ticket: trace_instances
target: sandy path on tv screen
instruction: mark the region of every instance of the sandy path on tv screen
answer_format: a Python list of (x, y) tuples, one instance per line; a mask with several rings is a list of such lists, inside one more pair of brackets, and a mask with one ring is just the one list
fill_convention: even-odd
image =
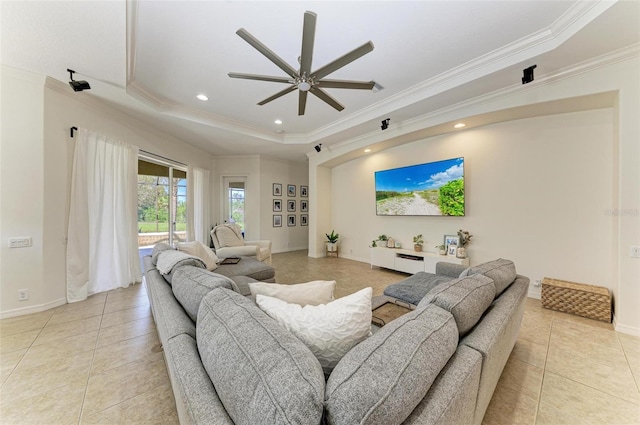
[(385, 214), (394, 215), (441, 215), (441, 212), (438, 206), (429, 203), (418, 194), (413, 192), (413, 198), (399, 197), (390, 198), (379, 202), (379, 210)]

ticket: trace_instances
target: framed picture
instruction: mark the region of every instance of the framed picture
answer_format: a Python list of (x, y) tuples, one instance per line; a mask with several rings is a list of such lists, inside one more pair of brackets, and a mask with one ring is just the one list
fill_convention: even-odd
[(308, 214), (301, 214), (300, 219), (300, 225), (303, 226), (308, 226)]
[(287, 203), (287, 211), (290, 212), (295, 212), (296, 210), (296, 201), (294, 200), (288, 200)]
[(289, 184), (287, 187), (287, 195), (290, 197), (295, 197), (296, 195), (296, 185)]
[(459, 237), (456, 235), (445, 235), (444, 238), (444, 244), (447, 249), (450, 245), (455, 246), (457, 247), (459, 243)]
[(302, 186), (301, 184), (300, 189), (300, 196), (303, 197), (308, 197), (308, 186)]
[(457, 246), (458, 245), (449, 245), (449, 246), (447, 250), (447, 255), (450, 256), (456, 256)]
[(308, 212), (308, 201), (306, 200), (301, 200), (300, 203), (300, 211), (303, 212)]
[(282, 210), (282, 200), (280, 199), (273, 199), (273, 212), (281, 212)]
[(273, 215), (273, 227), (282, 227), (282, 215)]
[(292, 227), (296, 225), (296, 215), (294, 214), (289, 214), (287, 217), (287, 225), (290, 227)]
[(273, 196), (282, 196), (282, 184), (278, 183), (273, 183)]

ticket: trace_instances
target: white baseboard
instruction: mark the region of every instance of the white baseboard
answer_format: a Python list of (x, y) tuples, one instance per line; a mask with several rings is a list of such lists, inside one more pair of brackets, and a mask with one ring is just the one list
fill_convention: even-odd
[(15, 317), (45, 311), (68, 303), (67, 302), (66, 297), (43, 304), (37, 305), (21, 308), (0, 312), (0, 319)]
[(615, 331), (626, 334), (634, 336), (639, 336), (640, 338), (640, 328), (627, 325), (621, 324), (617, 322), (615, 314), (614, 313), (613, 322), (613, 326), (615, 330)]

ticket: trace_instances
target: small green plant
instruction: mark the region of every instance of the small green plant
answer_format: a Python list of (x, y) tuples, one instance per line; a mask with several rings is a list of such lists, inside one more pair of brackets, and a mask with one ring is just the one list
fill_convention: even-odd
[(413, 237), (413, 241), (414, 245), (421, 246), (424, 242), (421, 234), (418, 235)]
[(434, 247), (436, 248), (440, 251), (444, 251), (445, 249), (445, 245), (438, 245)]
[(373, 240), (371, 246), (372, 247), (377, 247), (377, 245), (376, 240)]
[(338, 241), (339, 235), (340, 234), (335, 233), (333, 229), (331, 233), (332, 234), (325, 234), (328, 240), (328, 242), (332, 243), (336, 243)]
[(383, 241), (387, 241), (388, 239), (388, 237), (384, 234), (380, 234), (382, 235), (378, 236), (378, 240)]

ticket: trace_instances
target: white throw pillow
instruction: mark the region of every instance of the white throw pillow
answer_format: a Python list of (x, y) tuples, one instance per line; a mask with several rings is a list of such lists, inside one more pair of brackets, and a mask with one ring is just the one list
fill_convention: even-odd
[(297, 304), (291, 304), (279, 299), (258, 294), (256, 300), (259, 307), (302, 341), (314, 354), (319, 361), (324, 371), (328, 375), (344, 355), (353, 347), (370, 335), (372, 313), (371, 308), (372, 288), (368, 287), (353, 294), (322, 305), (314, 306), (309, 305), (302, 307)]
[(273, 297), (289, 303), (299, 304), (300, 306), (325, 304), (334, 300), (334, 292), (336, 281), (323, 281), (319, 280), (305, 283), (286, 285), (288, 284), (280, 284), (260, 282), (255, 282), (249, 283), (252, 298), (255, 300), (257, 294)]
[(241, 237), (234, 229), (229, 226), (225, 225), (220, 225), (215, 228), (215, 234), (220, 244), (220, 247), (230, 247), (245, 246), (244, 242)]
[(216, 269), (218, 265), (216, 264), (219, 260), (215, 253), (207, 246), (201, 242), (197, 241), (190, 242), (178, 244), (178, 250), (197, 257), (203, 260), (206, 266), (207, 270), (212, 271)]

